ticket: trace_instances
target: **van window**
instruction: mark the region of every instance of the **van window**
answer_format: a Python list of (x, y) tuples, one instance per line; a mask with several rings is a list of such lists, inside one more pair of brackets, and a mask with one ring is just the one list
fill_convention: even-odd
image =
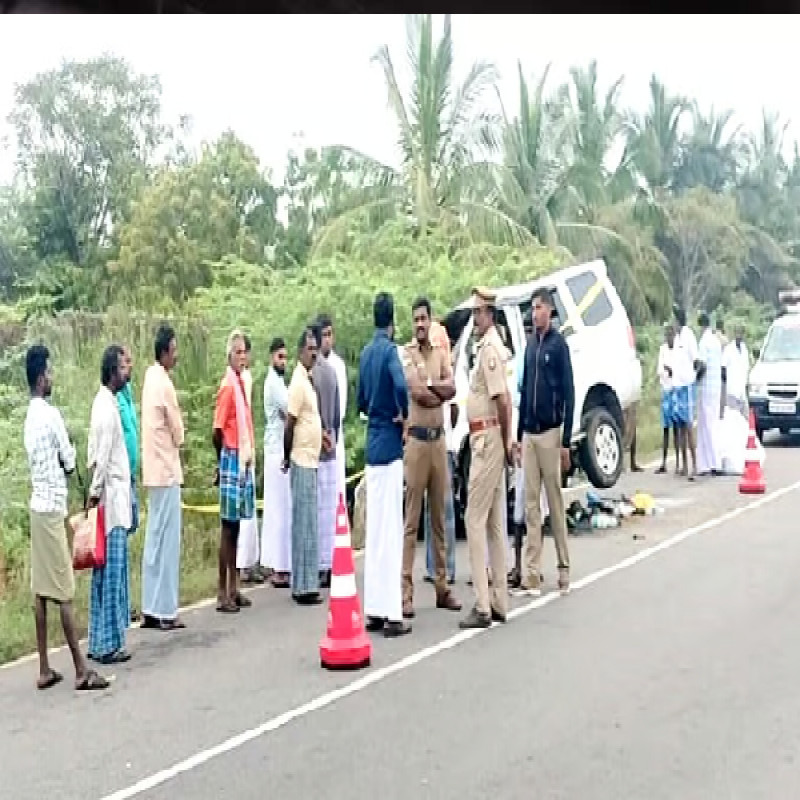
[(588, 327), (596, 326), (613, 316), (613, 307), (604, 288), (595, 289), (598, 283), (598, 277), (593, 271), (589, 270), (565, 280), (576, 306), (580, 310), (583, 323)]
[[(566, 311), (560, 296), (558, 290), (554, 288), (550, 288), (550, 293), (553, 300), (554, 309), (553, 324), (556, 330), (559, 330), (565, 338), (574, 332), (571, 326), (563, 327), (566, 316)], [(523, 317), (527, 312), (531, 310), (532, 304), (530, 299), (519, 304), (520, 313)]]
[(761, 362), (770, 363), (785, 361), (800, 361), (800, 325), (795, 323), (790, 325), (774, 325), (769, 332), (761, 354)]
[(497, 309), (496, 316), (496, 326), (500, 335), (501, 339), (511, 354), (513, 355), (515, 351), (514, 345), (507, 319), (505, 311), (502, 309)]

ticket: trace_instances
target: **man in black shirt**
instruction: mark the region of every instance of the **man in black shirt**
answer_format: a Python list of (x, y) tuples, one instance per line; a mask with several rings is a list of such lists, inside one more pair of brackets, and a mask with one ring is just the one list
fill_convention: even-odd
[(569, 561), (566, 520), (562, 492), (562, 474), (570, 467), (570, 452), (575, 398), (570, 353), (565, 339), (551, 324), (553, 302), (549, 290), (542, 288), (535, 291), (532, 298), (535, 333), (529, 340), (526, 347), (521, 390), (517, 437), (517, 459), (524, 463), (525, 483), (525, 516), (527, 536), (521, 588), (527, 593), (536, 596), (541, 595), (540, 564), (542, 547), (540, 497), (542, 482), (545, 488), (558, 561), (558, 586), (563, 595), (569, 592)]

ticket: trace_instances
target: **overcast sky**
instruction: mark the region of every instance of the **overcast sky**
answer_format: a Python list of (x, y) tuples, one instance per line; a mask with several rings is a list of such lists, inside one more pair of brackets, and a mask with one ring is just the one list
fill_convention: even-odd
[[(396, 135), (379, 66), (369, 60), (381, 44), (389, 44), (400, 81), (406, 83), (404, 18), (389, 16), (32, 16), (3, 15), (0, 19), (0, 137), (8, 137), (7, 116), (12, 107), (14, 85), (67, 59), (86, 59), (109, 52), (126, 58), (136, 70), (161, 76), (165, 117), (172, 122), (185, 113), (193, 119), (193, 141), (211, 140), (229, 127), (253, 147), (280, 180), (289, 147), (346, 143), (388, 163), (397, 164)], [(623, 103), (641, 110), (647, 106), (649, 77), (655, 72), (671, 91), (695, 97), (705, 107), (732, 108), (743, 125), (758, 127), (764, 107), (795, 123), (789, 131), (793, 139), (800, 130), (800, 98), (795, 85), (800, 17), (703, 15), (691, 16), (539, 15), (455, 16), (453, 20), (456, 77), (462, 79), (471, 63), (479, 58), (495, 62), (501, 73), (501, 93), (509, 111), (516, 107), (516, 62), (519, 58), (527, 75), (539, 75), (551, 61), (551, 86), (566, 78), (570, 65), (583, 65), (596, 57), (602, 89), (624, 74)], [(0, 183), (10, 179), (12, 153), (0, 149)]]

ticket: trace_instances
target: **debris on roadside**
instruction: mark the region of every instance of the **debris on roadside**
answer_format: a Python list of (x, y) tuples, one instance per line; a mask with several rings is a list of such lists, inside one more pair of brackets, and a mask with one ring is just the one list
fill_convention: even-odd
[[(633, 517), (650, 516), (664, 513), (664, 509), (658, 505), (652, 495), (638, 490), (631, 498), (624, 495), (614, 498), (604, 497), (590, 489), (586, 494), (585, 504), (578, 500), (574, 500), (565, 511), (568, 530), (571, 535), (582, 535), (598, 530), (607, 530), (621, 527), (623, 522)], [(545, 522), (545, 533), (549, 533), (549, 517)], [(634, 539), (644, 538), (642, 533), (634, 533)]]

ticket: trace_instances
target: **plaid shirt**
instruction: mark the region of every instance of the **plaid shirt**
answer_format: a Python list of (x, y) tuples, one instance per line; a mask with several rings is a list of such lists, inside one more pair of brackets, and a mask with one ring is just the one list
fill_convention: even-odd
[(39, 513), (61, 513), (66, 516), (68, 491), (65, 469), (71, 472), (75, 467), (75, 451), (69, 439), (61, 413), (42, 398), (34, 397), (30, 402), (24, 425), (24, 444), (27, 452), (32, 484), (30, 510)]

